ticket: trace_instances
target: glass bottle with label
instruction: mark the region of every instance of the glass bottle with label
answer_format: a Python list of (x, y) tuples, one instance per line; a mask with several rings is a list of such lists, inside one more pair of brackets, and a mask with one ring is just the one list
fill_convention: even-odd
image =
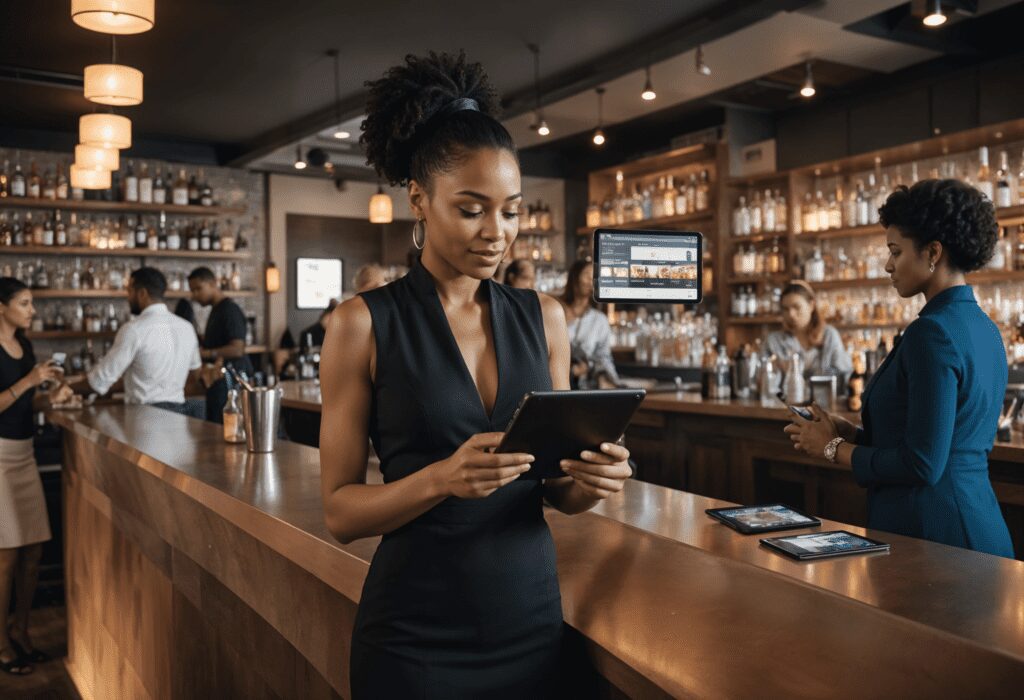
[(30, 173), (28, 178), (27, 195), (30, 198), (41, 198), (41, 179), (38, 173), (36, 162), (33, 160), (30, 165)]
[(12, 197), (25, 197), (27, 192), (27, 182), (20, 163), (20, 158), (16, 157), (15, 168), (10, 180), (10, 193)]
[(1000, 163), (996, 178), (995, 193), (995, 197), (994, 202), (996, 207), (1007, 207), (1011, 206), (1011, 192), (1008, 154), (1005, 150), (1000, 152)]
[(123, 181), (123, 201), (130, 202), (139, 202), (139, 186), (138, 178), (135, 173), (133, 161), (129, 159)]
[[(213, 198), (213, 192), (208, 180), (204, 173), (202, 184), (200, 188), (200, 204), (203, 206), (213, 206), (214, 203)], [(548, 219), (550, 223), (550, 214), (548, 210)]]
[(184, 206), (189, 204), (189, 186), (185, 176), (185, 169), (180, 169), (178, 177), (174, 182), (172, 196), (172, 204), (180, 206)]
[(156, 168), (156, 173), (153, 182), (152, 196), (154, 204), (167, 204), (167, 187), (168, 183), (160, 172), (159, 168)]
[(708, 209), (710, 197), (710, 176), (708, 170), (702, 170), (700, 174), (700, 180), (695, 190), (695, 199), (694, 203), (696, 211), (703, 211)]
[(138, 180), (138, 201), (142, 203), (153, 203), (153, 180), (149, 172), (147, 164), (144, 161), (141, 165), (141, 171)]
[(4, 160), (2, 169), (0, 169), (0, 198), (5, 198), (11, 195), (10, 194), (9, 160)]
[(979, 148), (979, 168), (975, 185), (977, 189), (987, 196), (990, 200), (994, 200), (994, 189), (989, 164), (989, 158), (988, 149), (985, 145)]
[(223, 412), (223, 435), (225, 442), (235, 444), (245, 442), (246, 438), (243, 417), (239, 402), (239, 393), (237, 389), (233, 388), (228, 390), (228, 395)]
[(188, 204), (193, 205), (200, 205), (200, 194), (199, 185), (197, 181), (196, 175), (193, 171), (187, 183), (187, 192)]
[(43, 198), (53, 200), (57, 198), (56, 187), (56, 178), (52, 168), (48, 168), (42, 182), (42, 190), (41, 195)]

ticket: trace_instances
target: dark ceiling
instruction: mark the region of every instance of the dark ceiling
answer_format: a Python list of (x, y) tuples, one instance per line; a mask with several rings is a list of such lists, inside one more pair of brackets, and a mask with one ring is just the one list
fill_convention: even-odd
[[(472, 59), (483, 62), (499, 92), (507, 96), (529, 90), (534, 70), (526, 42), (540, 44), (544, 74), (570, 71), (699, 16), (739, 4), (734, 0), (642, 0), (596, 3), (589, 0), (522, 0), (481, 4), (474, 0), (449, 0), (433, 5), (411, 0), (381, 0), (363, 3), (315, 0), (286, 3), (264, 0), (158, 0), (156, 27), (148, 33), (118, 38), (119, 61), (140, 68), (145, 74), (146, 102), (125, 112), (134, 120), (136, 134), (219, 144), (246, 144), (274, 129), (331, 106), (334, 100), (332, 64), (323, 52), (336, 46), (341, 52), (341, 92), (343, 99), (361, 95), (363, 84), (408, 53), (464, 48)], [(110, 61), (109, 37), (81, 29), (71, 22), (68, 3), (49, 0), (31, 3), (0, 2), (0, 66), (79, 75), (86, 64)], [(77, 89), (64, 89), (0, 79), (0, 126), (74, 132), (78, 115), (94, 110)]]

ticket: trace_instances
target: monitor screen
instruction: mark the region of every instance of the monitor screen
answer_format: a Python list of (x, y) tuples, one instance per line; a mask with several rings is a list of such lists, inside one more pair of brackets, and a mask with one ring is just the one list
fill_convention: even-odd
[(682, 231), (610, 230), (600, 228), (595, 231), (594, 280), (595, 299), (600, 302), (627, 303), (698, 303), (702, 298), (702, 236), (699, 232)]

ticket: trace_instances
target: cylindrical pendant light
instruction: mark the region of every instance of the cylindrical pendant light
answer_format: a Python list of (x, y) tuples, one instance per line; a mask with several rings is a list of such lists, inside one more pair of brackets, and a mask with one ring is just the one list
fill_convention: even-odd
[(70, 166), (70, 183), (73, 188), (97, 190), (107, 189), (111, 187), (111, 172), (107, 170), (100, 170), (81, 167), (75, 163)]
[(280, 270), (272, 260), (267, 265), (265, 272), (265, 279), (266, 291), (269, 293), (275, 293), (279, 291), (280, 287)]
[(115, 148), (104, 148), (90, 145), (78, 144), (75, 148), (75, 164), (81, 168), (86, 169), (114, 171), (119, 169), (119, 151)]
[(114, 64), (94, 64), (86, 67), (84, 71), (84, 95), (86, 99), (101, 104), (117, 106), (132, 106), (140, 104), (143, 100), (143, 72), (129, 66)]
[(104, 113), (95, 113), (80, 117), (80, 143), (105, 148), (112, 148), (125, 149), (131, 147), (131, 121), (126, 117), (120, 115)]
[(147, 31), (153, 27), (155, 22), (155, 0), (71, 0), (71, 16), (74, 22), (85, 29), (110, 34), (135, 34)]
[(369, 222), (376, 223), (386, 224), (393, 222), (393, 214), (392, 201), (389, 195), (384, 192), (382, 187), (378, 185), (378, 192), (371, 197), (369, 204)]

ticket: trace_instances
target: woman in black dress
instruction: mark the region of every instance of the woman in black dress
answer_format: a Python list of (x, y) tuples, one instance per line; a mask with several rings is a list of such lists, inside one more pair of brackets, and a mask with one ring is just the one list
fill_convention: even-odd
[[(547, 694), (557, 664), (563, 625), (553, 543), (542, 512), (543, 500), (566, 513), (581, 513), (620, 489), (630, 474), (627, 450), (614, 444), (562, 463), (568, 476), (544, 482), (517, 479), (529, 468), (530, 454), (492, 454), (521, 397), (528, 391), (569, 388), (569, 348), (564, 314), (556, 299), (494, 283), (491, 278), (519, 229), (520, 173), (512, 138), (495, 118), (497, 101), (479, 64), (467, 63), (464, 56), (409, 57), (372, 85), (362, 140), (370, 162), (391, 183), (406, 185), (416, 220), (412, 239), (423, 255), (405, 278), (339, 305), (328, 326), (321, 367), (323, 415), (320, 443), (325, 516), (330, 531), (342, 542), (383, 534), (363, 589), (353, 635), (350, 674), (353, 697), (533, 697)], [(367, 434), (381, 460), (384, 485), (366, 485)]]
[[(36, 387), (48, 380), (60, 380), (61, 369), (50, 362), (36, 364), (32, 346), (23, 333), (29, 328), (34, 313), (31, 290), (17, 279), (0, 276), (0, 609), (5, 623), (0, 629), (0, 670), (17, 675), (32, 673), (32, 662), (43, 662), (49, 657), (32, 647), (28, 632), (28, 618), (36, 585), (43, 542), (51, 538), (46, 506), (33, 448), (33, 397)], [(16, 594), (14, 613), (6, 624), (12, 591)]]

